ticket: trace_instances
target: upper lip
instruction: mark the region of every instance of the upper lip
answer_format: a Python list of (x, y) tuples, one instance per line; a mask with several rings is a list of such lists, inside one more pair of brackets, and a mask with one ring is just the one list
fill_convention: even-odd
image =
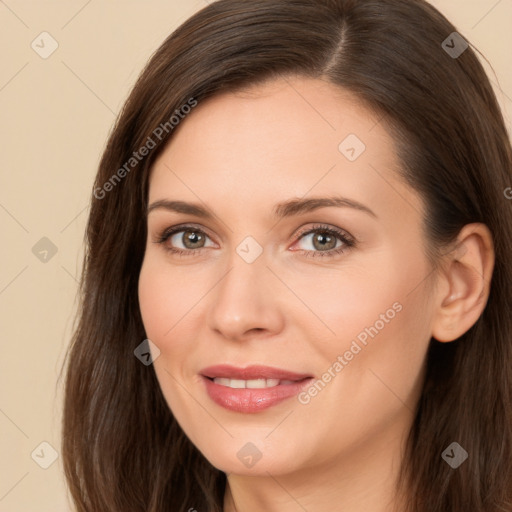
[(245, 380), (264, 379), (274, 379), (295, 381), (299, 381), (313, 376), (307, 374), (303, 374), (289, 371), (283, 369), (259, 365), (253, 365), (241, 368), (225, 364), (207, 367), (200, 371), (201, 375), (210, 378), (225, 378)]

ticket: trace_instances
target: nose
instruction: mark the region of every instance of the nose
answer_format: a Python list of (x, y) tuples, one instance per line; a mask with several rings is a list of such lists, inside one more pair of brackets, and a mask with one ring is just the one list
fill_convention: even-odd
[(262, 336), (279, 333), (284, 327), (284, 313), (280, 299), (283, 295), (282, 284), (267, 266), (267, 261), (262, 255), (251, 263), (246, 262), (235, 253), (229, 268), (212, 291), (210, 299), (210, 310), (208, 316), (208, 322), (210, 329), (230, 340), (242, 340), (255, 335)]

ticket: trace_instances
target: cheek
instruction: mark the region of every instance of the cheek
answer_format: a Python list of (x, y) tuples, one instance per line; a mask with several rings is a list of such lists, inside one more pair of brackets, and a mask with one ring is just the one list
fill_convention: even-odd
[[(398, 276), (389, 266), (386, 272), (382, 272), (375, 267), (366, 267), (364, 272), (359, 268), (344, 267), (337, 272), (318, 272), (314, 275), (296, 273), (284, 277), (284, 282), (293, 282), (293, 292), (304, 301), (297, 301), (297, 308), (291, 321), (301, 326), (302, 330), (311, 336), (317, 332), (321, 334), (320, 338), (325, 341), (317, 347), (336, 353), (349, 349), (351, 340), (358, 338), (363, 343), (370, 338), (369, 330), (375, 334), (375, 329), (384, 332), (391, 323), (400, 322), (400, 316), (409, 291), (406, 285), (407, 275)], [(319, 339), (318, 334), (311, 339)], [(303, 307), (307, 304), (307, 311)]]
[(171, 326), (167, 324), (166, 319), (167, 318), (166, 311), (173, 311), (175, 304), (173, 304), (173, 294), (168, 292), (165, 278), (151, 262), (146, 259), (144, 262), (140, 273), (138, 290), (139, 298), (139, 303), (143, 322), (148, 338), (157, 341)]
[(348, 340), (358, 339), (362, 347), (371, 340), (391, 337), (387, 343), (398, 346), (406, 342), (401, 340), (401, 334), (405, 334), (409, 337), (421, 336), (428, 317), (428, 305), (429, 293), (425, 286), (425, 279), (429, 273), (428, 265), (420, 253), (412, 254), (410, 248), (390, 243), (384, 250), (369, 252), (358, 260), (358, 266), (344, 268), (337, 279), (334, 274), (329, 281), (323, 280), (324, 295), (317, 289), (311, 299), (318, 304), (326, 324), (332, 327), (339, 339)]
[[(429, 296), (426, 282), (412, 290), (414, 281), (406, 273), (401, 276), (397, 273), (388, 283), (389, 287), (379, 285), (367, 289), (368, 295), (346, 303), (346, 308), (340, 310), (335, 328), (337, 335), (335, 343), (330, 343), (323, 355), (328, 362), (326, 370), (337, 362), (341, 362), (329, 392), (324, 397), (334, 407), (341, 405), (347, 416), (354, 419), (355, 426), (359, 417), (374, 417), (367, 425), (368, 429), (377, 428), (378, 423), (402, 413), (405, 407), (413, 410), (421, 387), (422, 371), (430, 339), (429, 320)], [(319, 401), (315, 406), (322, 406)]]
[(161, 342), (171, 335), (171, 332), (176, 324), (194, 305), (200, 292), (197, 287), (192, 285), (190, 279), (186, 272), (180, 272), (170, 266), (158, 255), (149, 254), (144, 261), (140, 272), (138, 289), (140, 309), (146, 333), (150, 339)]
[(404, 283), (397, 285), (395, 281), (395, 288), (388, 294), (374, 289), (372, 298), (358, 303), (359, 308), (347, 302), (347, 309), (338, 312), (337, 324), (332, 320), (336, 334), (330, 343), (325, 343), (320, 349), (324, 366), (320, 369), (319, 380), (300, 397), (301, 411), (311, 419), (311, 445), (317, 437), (328, 440), (328, 448), (321, 455), (328, 458), (333, 450), (361, 442), (369, 442), (385, 429), (408, 421), (421, 393), (423, 375), (422, 371), (429, 339), (428, 326), (421, 287), (408, 295), (410, 288)]
[[(405, 258), (397, 252), (391, 251), (371, 266), (366, 264), (364, 276), (356, 269), (345, 268), (338, 278), (332, 274), (330, 279), (321, 279), (314, 281), (318, 286), (307, 288), (307, 282), (312, 280), (306, 276), (299, 284), (306, 301), (331, 332), (323, 328), (322, 342), (312, 346), (323, 362), (324, 369), (341, 376), (333, 379), (331, 400), (344, 401), (344, 397), (359, 397), (352, 404), (370, 404), (378, 408), (388, 394), (392, 402), (395, 397), (390, 390), (398, 390), (412, 403), (430, 339), (431, 296), (428, 287), (428, 265), (419, 258)], [(353, 417), (369, 411), (359, 410), (357, 405)], [(334, 368), (336, 361), (342, 365)], [(341, 364), (337, 356), (343, 357)]]
[(195, 323), (193, 317), (194, 311), (193, 306), (198, 300), (188, 279), (186, 273), (177, 271), (156, 255), (150, 253), (145, 259), (140, 272), (138, 290), (140, 310), (146, 335), (160, 350), (160, 356), (155, 360), (153, 367), (162, 391), (170, 409), (180, 417), (187, 417), (197, 410), (179, 414), (187, 402), (180, 399), (182, 390), (176, 384), (175, 378), (182, 380), (183, 365), (190, 353), (190, 336), (186, 331), (190, 321)]
[[(161, 384), (167, 380), (166, 370), (174, 375), (189, 376), (195, 372), (187, 366), (194, 358), (193, 354), (200, 350), (201, 345), (196, 343), (197, 340), (205, 337), (198, 334), (198, 330), (204, 326), (204, 319), (199, 317), (204, 314), (202, 307), (206, 301), (206, 294), (214, 286), (215, 278), (208, 269), (199, 270), (172, 265), (163, 255), (150, 251), (143, 263), (139, 278), (138, 292), (141, 315), (146, 335), (160, 349), (160, 356), (155, 362), (154, 367)], [(174, 386), (172, 378), (165, 386)]]

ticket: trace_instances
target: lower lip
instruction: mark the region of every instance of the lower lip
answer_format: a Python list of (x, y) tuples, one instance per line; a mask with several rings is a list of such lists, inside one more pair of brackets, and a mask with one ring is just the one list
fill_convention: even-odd
[(271, 407), (291, 397), (298, 395), (302, 389), (308, 386), (312, 380), (312, 378), (305, 379), (292, 384), (280, 385), (268, 388), (248, 388), (236, 389), (214, 383), (213, 381), (206, 377), (202, 376), (206, 386), (206, 390), (211, 399), (217, 404), (231, 411), (243, 413), (256, 413)]

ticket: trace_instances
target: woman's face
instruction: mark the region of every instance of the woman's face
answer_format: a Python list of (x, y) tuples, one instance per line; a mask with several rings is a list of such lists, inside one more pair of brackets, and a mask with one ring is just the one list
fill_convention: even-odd
[(426, 351), (430, 340), (433, 305), (430, 273), (422, 231), (423, 203), (417, 194), (397, 178), (398, 162), (392, 141), (381, 122), (349, 94), (323, 81), (298, 78), (267, 83), (237, 94), (223, 94), (198, 105), (183, 122), (152, 168), (149, 191), (148, 240), (139, 283), (140, 306), (147, 337), (160, 349), (153, 366), (165, 399), (184, 432), (214, 466), (230, 474), (277, 475), (341, 461), (363, 462), (397, 448), (410, 426), (421, 389)]

